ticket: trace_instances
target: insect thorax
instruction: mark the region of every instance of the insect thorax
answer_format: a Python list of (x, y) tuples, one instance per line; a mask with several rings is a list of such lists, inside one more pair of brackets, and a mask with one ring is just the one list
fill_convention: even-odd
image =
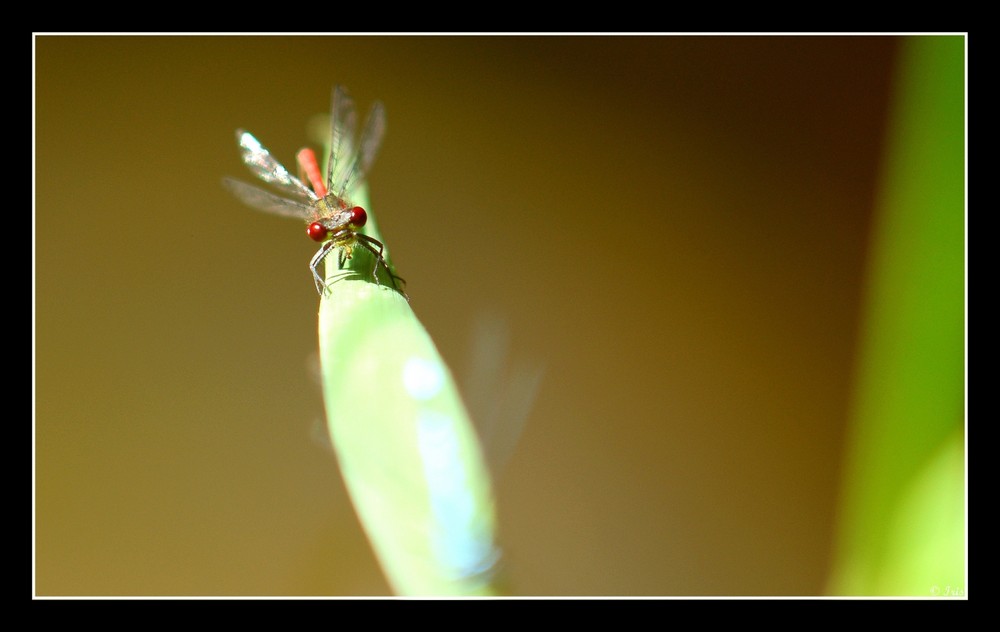
[(334, 230), (349, 223), (351, 218), (351, 212), (349, 207), (343, 200), (331, 195), (329, 195), (313, 203), (313, 210), (316, 217), (321, 222), (329, 229)]

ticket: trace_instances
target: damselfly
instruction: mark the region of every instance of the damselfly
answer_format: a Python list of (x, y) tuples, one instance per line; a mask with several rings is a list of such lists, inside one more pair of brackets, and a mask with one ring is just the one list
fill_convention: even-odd
[(302, 219), (307, 222), (307, 235), (322, 245), (308, 264), (321, 297), (328, 287), (317, 268), (332, 250), (337, 249), (341, 268), (355, 246), (360, 246), (374, 255), (373, 280), (379, 285), (378, 270), (379, 264), (385, 269), (395, 289), (406, 295), (396, 282), (403, 280), (394, 274), (385, 260), (383, 243), (359, 231), (367, 222), (367, 211), (351, 202), (352, 195), (362, 183), (377, 154), (385, 129), (385, 111), (381, 102), (374, 103), (369, 111), (360, 138), (355, 139), (356, 117), (353, 100), (342, 85), (333, 88), (330, 131), (330, 150), (325, 181), (322, 177), (314, 153), (307, 148), (298, 153), (298, 161), (302, 175), (313, 187), (308, 187), (274, 158), (253, 135), (244, 130), (237, 130), (237, 139), (242, 152), (242, 160), (258, 178), (276, 187), (289, 197), (282, 197), (235, 179), (225, 178), (223, 184), (246, 204), (272, 214)]

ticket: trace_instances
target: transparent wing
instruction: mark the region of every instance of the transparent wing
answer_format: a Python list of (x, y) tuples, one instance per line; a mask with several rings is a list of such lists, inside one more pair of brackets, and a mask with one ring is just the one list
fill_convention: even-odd
[(327, 188), (330, 193), (334, 190), (334, 184), (344, 170), (352, 155), (355, 137), (356, 121), (356, 114), (353, 100), (344, 86), (336, 85), (333, 90), (331, 108), (330, 131), (330, 152), (327, 167)]
[(305, 201), (316, 201), (318, 198), (314, 192), (293, 175), (270, 154), (252, 134), (243, 130), (237, 130), (237, 139), (242, 151), (242, 161), (262, 180), (279, 186), (287, 193)]
[(348, 198), (352, 190), (362, 183), (378, 152), (386, 128), (384, 107), (381, 102), (375, 102), (369, 111), (363, 131), (356, 147), (349, 147), (354, 151), (346, 156), (338, 156), (338, 160), (343, 163), (333, 175), (330, 190), (339, 197), (343, 199)]
[(306, 220), (312, 219), (314, 215), (312, 208), (304, 203), (280, 197), (269, 192), (241, 181), (225, 177), (221, 183), (243, 202), (248, 205), (272, 214)]

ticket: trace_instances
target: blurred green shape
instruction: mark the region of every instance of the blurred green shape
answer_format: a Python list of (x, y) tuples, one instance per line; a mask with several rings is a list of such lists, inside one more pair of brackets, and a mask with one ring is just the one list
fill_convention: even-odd
[[(328, 293), (321, 299), (319, 311), (319, 339), (323, 387), (328, 427), (344, 479), (360, 520), (393, 590), (399, 595), (494, 595), (493, 572), (500, 553), (495, 544), (495, 512), (491, 483), (476, 434), (448, 368), (405, 297), (393, 289), (390, 278), (378, 267), (381, 285), (371, 282), (375, 257), (363, 248), (357, 248), (341, 270), (336, 252), (326, 258)], [(372, 213), (364, 232), (380, 240)], [(368, 209), (364, 195), (355, 201)]]
[(965, 188), (965, 38), (960, 36), (918, 36), (901, 40), (892, 114), (888, 129), (886, 158), (874, 225), (853, 403), (833, 571), (829, 587), (831, 594), (934, 596), (948, 587), (965, 595), (966, 557), (964, 432), (965, 334)]

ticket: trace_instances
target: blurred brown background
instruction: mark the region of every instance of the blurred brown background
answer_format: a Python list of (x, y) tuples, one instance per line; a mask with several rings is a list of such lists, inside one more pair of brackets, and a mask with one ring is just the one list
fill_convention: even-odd
[(289, 166), (311, 116), (326, 111), (333, 83), (348, 85), (363, 112), (375, 98), (387, 104), (388, 134), (370, 178), (372, 204), (416, 311), (459, 376), (477, 317), (500, 314), (510, 326), (514, 356), (544, 362), (546, 374), (520, 443), (498, 484), (502, 537), (514, 592), (532, 595), (810, 595), (822, 593), (829, 565), (864, 268), (896, 40), (873, 37), (40, 37), (35, 38), (35, 304), (36, 338), (35, 487), (35, 587), (38, 595), (379, 595), (389, 591), (345, 493), (334, 458), (313, 435), (323, 410), (308, 364), (315, 349), (317, 298), (306, 265), (314, 250), (299, 224), (248, 210), (219, 186), (223, 174), (251, 179), (239, 160), (233, 130), (245, 126)]

